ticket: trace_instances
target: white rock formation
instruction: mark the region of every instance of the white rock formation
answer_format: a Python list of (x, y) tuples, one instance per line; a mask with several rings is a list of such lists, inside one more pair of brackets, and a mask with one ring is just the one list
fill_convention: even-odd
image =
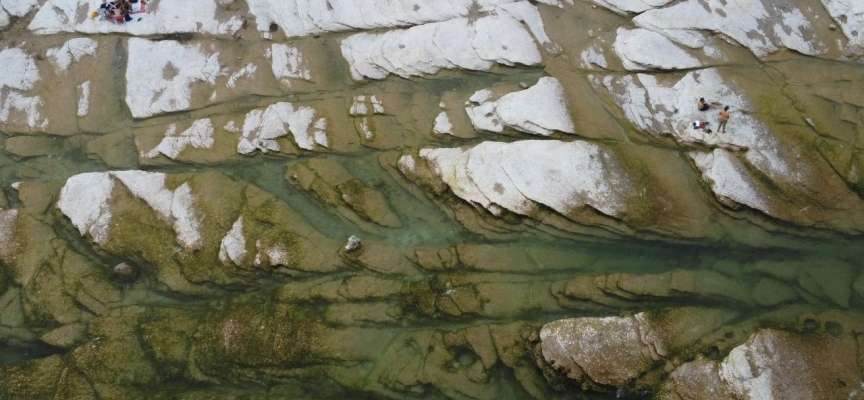
[(90, 12), (97, 10), (102, 1), (98, 0), (47, 0), (34, 17), (28, 28), (39, 34), (55, 34), (63, 32), (100, 33), (123, 32), (134, 35), (150, 35), (180, 33), (199, 33), (217, 35), (229, 35), (235, 33), (243, 26), (243, 16), (233, 15), (227, 18), (219, 18), (217, 12), (223, 1), (211, 0), (159, 1), (150, 11), (134, 15), (136, 21), (120, 24), (89, 17)]
[(112, 221), (111, 204), (114, 194), (115, 184), (122, 184), (136, 197), (147, 203), (157, 214), (160, 218), (172, 226), (178, 241), (184, 247), (190, 249), (199, 249), (202, 241), (200, 230), (201, 219), (194, 207), (196, 200), (187, 182), (173, 190), (166, 188), (166, 174), (134, 171), (122, 171), (79, 174), (71, 177), (62, 188), (57, 206), (63, 214), (67, 216), (83, 236), (89, 233), (95, 243), (103, 245), (109, 241)]
[(448, 116), (446, 111), (442, 111), (436, 118), (434, 122), (433, 131), (436, 134), (442, 135), (443, 134), (453, 134), (453, 126)]
[(840, 27), (847, 38), (853, 45), (864, 47), (864, 2), (856, 0), (821, 0), (825, 7)]
[(370, 116), (376, 114), (384, 114), (384, 109), (383, 105), (376, 95), (368, 96), (364, 95), (353, 96), (351, 108), (349, 110), (349, 115), (354, 116)]
[(247, 78), (254, 77), (258, 70), (258, 66), (253, 63), (249, 63), (239, 70), (231, 75), (228, 80), (226, 84), (226, 88), (232, 89), (236, 88), (237, 82), (243, 78)]
[(243, 136), (238, 145), (237, 151), (241, 154), (250, 154), (259, 150), (263, 152), (272, 151), (281, 151), (277, 139), (291, 135), (294, 141), (301, 149), (314, 150), (317, 145), (328, 147), (328, 140), (326, 134), (327, 121), (323, 118), (316, 118), (316, 112), (313, 108), (304, 106), (298, 107), (286, 102), (280, 102), (263, 109), (257, 109), (247, 113), (243, 127)]
[(638, 26), (662, 33), (666, 36), (688, 47), (701, 48), (709, 44), (708, 39), (701, 31), (708, 31), (722, 33), (747, 47), (758, 57), (763, 57), (782, 48), (788, 48), (804, 54), (815, 55), (824, 53), (827, 49), (826, 44), (817, 38), (811, 38), (816, 34), (810, 22), (791, 0), (686, 0), (667, 7), (648, 10), (632, 19)]
[(161, 154), (173, 159), (177, 158), (187, 147), (199, 149), (210, 149), (214, 144), (214, 128), (210, 119), (195, 120), (189, 128), (178, 134), (176, 124), (171, 124), (163, 139), (157, 146), (146, 153), (142, 152), (141, 156), (145, 158), (154, 158)]
[(27, 96), (26, 92), (34, 88), (40, 77), (34, 58), (19, 48), (0, 49), (0, 64), (5, 72), (0, 75), (0, 124), (13, 123), (22, 123), (34, 129), (44, 129), (48, 124), (48, 120), (44, 118), (41, 112), (43, 101), (39, 96)]
[[(258, 29), (262, 32), (269, 32), (271, 24), (275, 23), (289, 36), (304, 36), (316, 33), (363, 29), (368, 29), (412, 26), (432, 22), (438, 22), (474, 14), (491, 13), (500, 5), (522, 3), (522, 0), (442, 0), (431, 2), (423, 2), (415, 0), (330, 0), (326, 2), (307, 0), (282, 1), (278, 0), (248, 0), (250, 10), (255, 16)], [(543, 0), (539, 2), (554, 6), (561, 6), (565, 1), (572, 5), (572, 0)]]
[(636, 71), (655, 69), (669, 70), (697, 68), (703, 65), (700, 61), (666, 37), (658, 33), (645, 29), (636, 29), (630, 30), (619, 27), (614, 45), (614, 50), (627, 70)]
[(297, 47), (276, 43), (271, 46), (271, 48), (268, 53), (271, 59), (274, 76), (287, 86), (291, 87), (291, 79), (297, 79), (311, 81), (312, 77), (310, 67)]
[(79, 117), (83, 117), (87, 115), (89, 111), (90, 97), (90, 91), (91, 81), (86, 81), (77, 87), (78, 92), (77, 115)]
[(222, 240), (220, 245), (219, 260), (224, 264), (233, 263), (236, 265), (242, 265), (248, 255), (246, 248), (246, 240), (243, 231), (243, 218), (241, 215), (235, 222)]
[(341, 42), (342, 54), (349, 64), (352, 77), (358, 81), (364, 78), (383, 79), (392, 73), (405, 78), (427, 74), (434, 74), (443, 69), (489, 70), (494, 64), (513, 65), (535, 65), (541, 63), (541, 55), (532, 37), (520, 21), (505, 13), (484, 16), (472, 21), (468, 18), (458, 18), (442, 22), (426, 24), (403, 30), (395, 30), (380, 34), (361, 33), (350, 36)]
[[(531, 215), (539, 205), (543, 205), (565, 215), (588, 206), (604, 214), (614, 217), (624, 212), (633, 186), (628, 175), (619, 167), (614, 155), (596, 145), (585, 142), (564, 142), (553, 140), (527, 140), (512, 143), (484, 142), (472, 148), (466, 149), (454, 148), (422, 149), (419, 154), (432, 168), (435, 173), (458, 197), (481, 206), (498, 216), (504, 208), (518, 214)], [(406, 173), (413, 169), (413, 156), (403, 156), (398, 164)]]
[[(861, 376), (860, 370), (855, 370), (856, 363), (854, 353), (855, 346), (847, 341), (836, 340), (827, 335), (807, 337), (781, 331), (766, 329), (755, 334), (745, 343), (734, 348), (719, 366), (719, 374), (728, 391), (736, 398), (757, 399), (797, 399), (836, 398), (852, 399), (857, 398)], [(855, 384), (838, 386), (836, 382), (851, 381)]]
[(155, 41), (133, 38), (128, 41), (129, 55), (126, 73), (127, 88), (126, 102), (135, 118), (144, 118), (163, 113), (184, 110), (190, 108), (193, 84), (200, 83), (215, 85), (217, 77), (224, 74), (219, 63), (218, 53), (207, 53), (197, 45), (185, 45), (175, 41)]
[(690, 153), (690, 156), (702, 173), (703, 179), (708, 182), (716, 196), (762, 211), (772, 216), (772, 209), (768, 206), (767, 196), (750, 175), (745, 166), (733, 153), (723, 149), (715, 149), (712, 153), (694, 152)]
[(38, 5), (38, 0), (0, 0), (0, 29), (6, 28), (10, 21), (10, 17), (23, 17), (29, 13), (32, 9)]
[(661, 7), (673, 1), (674, 0), (590, 0), (591, 2), (620, 14), (635, 13), (641, 13), (648, 10)]
[(602, 68), (608, 68), (608, 62), (600, 47), (596, 45), (593, 45), (581, 53), (580, 58), (581, 60), (580, 67), (584, 69), (591, 69), (594, 65), (598, 66)]
[(76, 38), (68, 41), (58, 48), (52, 48), (47, 51), (47, 55), (57, 67), (58, 71), (66, 71), (73, 62), (78, 62), (86, 56), (94, 56), (99, 44), (95, 40), (87, 38)]
[[(621, 76), (608, 76), (603, 79), (604, 84), (624, 111), (628, 119), (638, 128), (655, 135), (670, 134), (682, 143), (700, 143), (722, 147), (731, 146), (750, 149), (746, 152), (746, 160), (773, 178), (785, 181), (797, 180), (799, 176), (790, 173), (788, 162), (781, 154), (780, 143), (764, 124), (751, 115), (752, 107), (742, 94), (740, 89), (727, 83), (716, 69), (706, 69), (689, 73), (673, 84), (661, 82), (653, 75), (642, 74)], [(726, 133), (717, 132), (719, 107), (715, 107), (705, 112), (697, 111), (696, 101), (703, 96), (708, 102), (730, 106), (731, 116)], [(713, 133), (708, 134), (692, 127), (693, 121), (708, 121)]]
[(549, 136), (554, 132), (575, 133), (573, 122), (566, 105), (566, 100), (563, 86), (557, 79), (550, 77), (543, 77), (533, 86), (527, 89), (507, 94), (494, 101), (490, 101), (491, 90), (477, 91), (469, 101), (481, 103), (477, 106), (467, 107), (466, 111), (472, 123), (476, 129), (494, 132), (502, 132), (507, 127), (528, 133), (543, 136)]

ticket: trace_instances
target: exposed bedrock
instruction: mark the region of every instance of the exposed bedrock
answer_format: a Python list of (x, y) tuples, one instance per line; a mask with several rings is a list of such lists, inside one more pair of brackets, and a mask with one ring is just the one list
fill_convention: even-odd
[(401, 222), (398, 216), (392, 210), (385, 197), (381, 192), (370, 187), (362, 181), (354, 176), (338, 162), (326, 159), (313, 159), (305, 163), (297, 163), (286, 172), (286, 179), (307, 191), (320, 200), (336, 208), (337, 212), (351, 219), (363, 219), (385, 227), (401, 227)]
[[(626, 117), (640, 130), (659, 139), (670, 137), (680, 145), (714, 149), (693, 151), (688, 154), (720, 202), (734, 209), (742, 206), (760, 211), (772, 217), (797, 224), (859, 233), (864, 225), (864, 212), (851, 210), (861, 210), (864, 205), (861, 199), (823, 157), (809, 150), (816, 137), (804, 127), (804, 121), (797, 122), (789, 113), (793, 106), (782, 94), (767, 86), (752, 102), (739, 84), (728, 84), (727, 79), (746, 80), (762, 87), (762, 78), (723, 77), (733, 72), (714, 69), (689, 72), (678, 80), (644, 74), (594, 78), (597, 86), (604, 86), (621, 107)], [(730, 106), (731, 119), (726, 128), (719, 131), (719, 109)], [(714, 106), (707, 111), (698, 111), (694, 102), (703, 97)], [(693, 123), (707, 121), (712, 132), (694, 128)]]
[(687, 186), (683, 169), (688, 167), (673, 152), (622, 145), (602, 145), (581, 141), (563, 142), (555, 140), (527, 140), (510, 143), (484, 142), (471, 148), (421, 149), (419, 156), (405, 155), (398, 162), (399, 169), (411, 179), (424, 183), (440, 195), (448, 190), (458, 197), (497, 216), (512, 213), (555, 224), (564, 224), (554, 219), (561, 216), (572, 222), (589, 225), (599, 225), (623, 232), (650, 231), (686, 236), (713, 236), (705, 219), (709, 206), (698, 198), (698, 193), (687, 190), (673, 189)]
[[(733, 322), (732, 326), (724, 326), (735, 316), (727, 311), (692, 308), (681, 308), (641, 313), (629, 317), (579, 318), (556, 321), (545, 325), (539, 333), (543, 359), (555, 370), (587, 387), (603, 390), (651, 390), (658, 399), (703, 399), (858, 398), (860, 389), (857, 384), (864, 375), (858, 359), (859, 342), (855, 335), (831, 330), (808, 331), (786, 322), (787, 330), (760, 328), (747, 321)], [(818, 327), (817, 316), (805, 320)], [(848, 315), (846, 321), (855, 321), (856, 315)]]
[[(81, 233), (107, 252), (153, 266), (160, 280), (173, 290), (194, 292), (200, 290), (194, 283), (210, 282), (220, 284), (238, 283), (261, 272), (284, 268), (295, 270), (324, 272), (337, 270), (336, 251), (339, 245), (323, 237), (306, 224), (302, 217), (278, 199), (254, 186), (236, 183), (217, 173), (170, 175), (140, 171), (118, 171), (76, 175), (69, 179), (60, 192), (57, 207)], [(149, 227), (144, 233), (140, 229), (141, 223)], [(321, 250), (328, 247), (333, 248), (333, 254)]]

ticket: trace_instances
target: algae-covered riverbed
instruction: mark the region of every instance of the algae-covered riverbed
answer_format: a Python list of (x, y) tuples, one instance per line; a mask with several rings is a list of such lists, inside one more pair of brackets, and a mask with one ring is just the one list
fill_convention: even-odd
[[(625, 0), (295, 0), (150, 0), (131, 23), (117, 24), (91, 17), (98, 0), (0, 0), (0, 399), (266, 399), (329, 398), (458, 399), (864, 399), (864, 156), (863, 7), (838, 0), (629, 1)], [(719, 127), (725, 106), (730, 116), (725, 130)], [(710, 109), (698, 111), (697, 99), (704, 97)]]

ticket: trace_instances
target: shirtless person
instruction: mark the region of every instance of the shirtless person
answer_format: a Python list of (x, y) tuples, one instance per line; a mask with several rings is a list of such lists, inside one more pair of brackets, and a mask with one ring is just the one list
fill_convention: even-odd
[(729, 106), (725, 106), (724, 109), (719, 112), (720, 118), (720, 122), (718, 126), (718, 132), (726, 133), (725, 132), (725, 128), (729, 119), (730, 115), (728, 111), (729, 110)]
[(697, 109), (700, 111), (707, 111), (710, 107), (708, 103), (706, 102), (704, 98), (700, 98), (698, 102), (697, 103)]

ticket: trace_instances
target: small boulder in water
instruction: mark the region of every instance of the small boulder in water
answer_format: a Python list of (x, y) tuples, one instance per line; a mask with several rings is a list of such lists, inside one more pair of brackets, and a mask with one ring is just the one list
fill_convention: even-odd
[(134, 281), (137, 277), (138, 272), (137, 268), (124, 262), (119, 264), (114, 267), (113, 272), (113, 277), (119, 281), (124, 282), (130, 282)]
[(345, 247), (345, 251), (347, 252), (351, 252), (355, 251), (359, 249), (361, 245), (361, 239), (353, 235), (348, 238), (348, 241)]

